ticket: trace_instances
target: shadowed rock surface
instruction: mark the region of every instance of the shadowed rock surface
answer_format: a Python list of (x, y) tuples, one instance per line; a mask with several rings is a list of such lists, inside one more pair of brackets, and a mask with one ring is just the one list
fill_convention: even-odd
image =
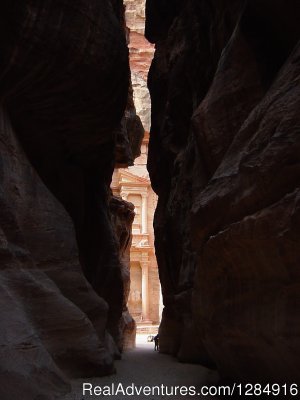
[[(114, 372), (113, 359), (121, 357), (124, 304), (124, 271), (121, 251), (125, 252), (126, 240), (118, 235), (111, 212), (120, 213), (111, 206), (110, 181), (115, 162), (129, 165), (138, 154), (143, 129), (135, 112), (129, 88), (129, 66), (125, 32), (123, 2), (119, 0), (48, 2), (15, 0), (1, 2), (0, 25), (0, 101), (1, 170), (0, 179), (1, 205), (1, 267), (0, 396), (2, 400), (18, 399), (31, 400), (38, 398), (53, 400), (69, 390), (68, 377), (104, 375)], [(118, 224), (123, 224), (128, 235), (132, 218), (131, 205), (125, 204), (127, 211)], [(127, 325), (132, 322), (127, 314)]]
[(64, 389), (64, 377), (59, 369), (61, 367), (66, 375), (77, 376), (113, 372), (113, 356), (105, 342), (109, 339), (105, 330), (106, 326), (108, 307), (104, 300), (97, 296), (84, 277), (80, 268), (74, 230), (70, 217), (56, 199), (52, 196), (31, 166), (18, 144), (6, 113), (1, 110), (1, 232), (1, 326), (1, 397), (5, 399), (13, 397), (18, 398), (32, 399), (38, 394), (45, 395), (52, 390), (54, 395)]
[(156, 248), (165, 307), (160, 332), (160, 347), (162, 351), (176, 355), (180, 359), (216, 365), (223, 377), (236, 380), (299, 381), (300, 331), (299, 273), (300, 251), (299, 187), (300, 173), (299, 107), (300, 103), (299, 10), (297, 1), (200, 1), (161, 1), (147, 0), (146, 37), (157, 46), (148, 81), (152, 100), (152, 122), (148, 166), (153, 186), (159, 198), (155, 219)]
[(133, 204), (122, 199), (120, 197), (112, 196), (110, 203), (110, 208), (113, 220), (113, 224), (119, 248), (119, 253), (121, 265), (122, 280), (124, 285), (123, 292), (123, 304), (122, 317), (120, 321), (120, 329), (122, 334), (120, 338), (119, 348), (124, 349), (135, 348), (136, 325), (135, 320), (131, 317), (127, 306), (130, 289), (130, 249), (132, 241), (132, 224), (135, 216)]

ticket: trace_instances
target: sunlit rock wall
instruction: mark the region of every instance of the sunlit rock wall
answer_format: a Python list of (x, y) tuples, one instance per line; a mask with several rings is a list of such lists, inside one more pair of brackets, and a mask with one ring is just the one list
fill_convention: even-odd
[(299, 126), (300, 86), (299, 9), (297, 1), (269, 0), (251, 1), (157, 1), (147, 0), (146, 37), (157, 46), (150, 74), (149, 83), (152, 101), (152, 122), (148, 165), (153, 186), (159, 197), (155, 220), (156, 246), (165, 307), (160, 332), (161, 350), (178, 356), (179, 360), (200, 362), (217, 367), (224, 378), (259, 381), (299, 381), (300, 333), (300, 276), (299, 272), (300, 252), (300, 145)]
[(147, 41), (144, 36), (145, 22), (145, 0), (125, 0), (124, 3), (126, 7), (126, 24), (128, 28), (128, 38), (130, 53), (130, 64), (132, 84), (134, 97), (134, 101), (137, 113), (140, 117), (145, 130), (149, 132), (150, 128), (150, 106), (151, 104), (149, 92), (147, 85), (147, 76), (154, 52), (154, 46)]

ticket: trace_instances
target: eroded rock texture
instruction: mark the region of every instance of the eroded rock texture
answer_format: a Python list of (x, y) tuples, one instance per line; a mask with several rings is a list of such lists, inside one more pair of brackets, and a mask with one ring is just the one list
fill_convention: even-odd
[(145, 6), (146, 0), (125, 0), (124, 2), (126, 9), (126, 23), (128, 30), (128, 42), (130, 53), (130, 66), (134, 101), (137, 112), (143, 125), (145, 131), (149, 132), (150, 128), (150, 114), (151, 104), (149, 92), (147, 85), (147, 76), (154, 52), (154, 46), (147, 41), (144, 36), (145, 22)]
[(29, 163), (17, 142), (6, 112), (1, 110), (1, 244), (1, 386), (1, 398), (8, 399), (12, 397), (30, 399), (38, 395), (45, 395), (53, 390), (52, 395), (66, 389), (63, 375), (59, 368), (67, 375), (76, 376), (113, 372), (113, 357), (105, 343), (109, 335), (105, 332), (108, 307), (105, 301), (99, 297), (85, 279), (78, 261), (78, 253), (73, 225), (70, 218), (64, 209), (47, 189)]
[[(115, 162), (114, 155), (118, 154), (116, 142), (139, 144), (142, 131), (128, 92), (129, 82), (128, 52), (124, 28), (124, 10), (122, 0), (58, 1), (13, 0), (1, 2), (0, 25), (0, 99), (0, 143), (1, 241), (0, 308), (1, 320), (0, 343), (0, 397), (5, 400), (16, 399), (32, 400), (38, 398), (53, 400), (68, 390), (67, 377), (97, 376), (114, 372), (113, 359), (120, 356), (122, 344), (122, 317), (124, 310), (124, 278), (120, 248), (110, 207), (110, 181)], [(132, 157), (139, 152), (137, 145), (123, 151)], [(131, 127), (129, 139), (127, 125)], [(127, 226), (132, 217), (128, 214)], [(127, 120), (123, 118), (125, 107)]]
[(127, 349), (135, 347), (136, 323), (129, 313), (127, 305), (130, 289), (130, 249), (132, 241), (132, 224), (135, 216), (133, 204), (122, 199), (120, 197), (112, 196), (110, 203), (110, 208), (113, 219), (113, 224), (119, 248), (119, 253), (120, 257), (122, 278), (124, 287), (123, 290), (123, 304), (122, 317), (120, 321), (120, 329), (122, 334), (120, 338), (119, 347)]
[(299, 202), (300, 164), (299, 108), (300, 104), (299, 9), (297, 1), (200, 1), (161, 1), (147, 0), (146, 38), (157, 45), (149, 79), (152, 102), (152, 123), (148, 166), (153, 186), (159, 197), (155, 219), (156, 247), (165, 307), (160, 332), (161, 351), (177, 354), (179, 360), (189, 360), (217, 366), (223, 377), (242, 380), (299, 381), (300, 333), (300, 269), (300, 213)]

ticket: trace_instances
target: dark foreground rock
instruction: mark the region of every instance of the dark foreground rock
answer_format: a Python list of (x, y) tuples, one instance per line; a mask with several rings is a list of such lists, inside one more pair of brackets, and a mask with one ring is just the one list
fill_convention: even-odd
[(130, 349), (135, 347), (136, 327), (135, 321), (130, 314), (127, 306), (130, 289), (130, 249), (132, 241), (132, 224), (135, 216), (133, 204), (122, 199), (120, 197), (112, 196), (110, 202), (110, 212), (111, 210), (113, 224), (119, 248), (123, 286), (123, 303), (122, 316), (119, 327), (121, 332), (119, 347), (122, 349)]
[(157, 2), (148, 0), (146, 37), (157, 46), (149, 78), (152, 101), (152, 124), (148, 165), (153, 186), (160, 198), (155, 218), (156, 246), (165, 307), (160, 332), (161, 351), (176, 354), (181, 361), (189, 360), (217, 366), (223, 377), (236, 380), (299, 381), (300, 333), (299, 271), (300, 253), (300, 210), (299, 206), (300, 160), (299, 124), (300, 88), (299, 8), (297, 1), (204, 1), (198, 0)]
[(78, 259), (78, 253), (73, 225), (70, 218), (64, 209), (44, 185), (29, 163), (24, 153), (18, 144), (6, 113), (1, 110), (1, 209), (1, 326), (1, 397), (5, 399), (14, 398), (34, 399), (37, 394), (59, 393), (67, 388), (61, 368), (65, 375), (76, 376), (113, 373), (113, 355), (109, 351), (106, 344), (108, 334), (106, 328), (108, 309), (107, 303), (97, 295), (84, 277)]
[[(115, 372), (113, 358), (119, 358), (122, 345), (124, 302), (127, 282), (124, 276), (121, 250), (126, 247), (116, 232), (110, 206), (110, 181), (115, 162), (120, 162), (118, 148), (122, 147), (122, 164), (130, 164), (137, 154), (143, 130), (135, 112), (129, 90), (129, 62), (125, 35), (123, 2), (119, 0), (45, 2), (15, 0), (2, 2), (0, 8), (0, 96), (1, 100), (0, 119), (0, 195), (1, 199), (0, 222), (1, 237), (0, 310), (1, 321), (0, 342), (0, 396), (2, 400), (18, 399), (31, 400), (39, 398), (53, 400), (69, 390), (67, 377), (98, 376)], [(129, 231), (133, 212), (128, 204), (129, 213), (121, 221)], [(127, 314), (127, 326), (132, 322)]]

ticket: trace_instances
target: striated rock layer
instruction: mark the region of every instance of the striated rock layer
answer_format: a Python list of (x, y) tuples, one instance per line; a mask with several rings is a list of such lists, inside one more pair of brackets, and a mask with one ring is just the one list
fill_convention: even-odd
[(296, 0), (224, 1), (209, 0), (161, 1), (147, 0), (146, 37), (157, 46), (148, 82), (152, 100), (152, 122), (148, 165), (153, 186), (159, 197), (155, 219), (156, 247), (165, 307), (160, 332), (161, 351), (176, 354), (181, 361), (193, 361), (217, 366), (222, 377), (237, 380), (270, 381), (299, 381), (300, 333), (300, 269), (300, 143), (299, 128), (300, 84), (299, 8)]
[[(0, 309), (1, 322), (0, 341), (0, 396), (2, 400), (17, 399), (31, 400), (38, 398), (53, 400), (69, 390), (67, 377), (97, 376), (114, 372), (113, 358), (120, 356), (123, 340), (124, 298), (127, 292), (122, 257), (125, 250), (124, 237), (118, 237), (113, 213), (119, 211), (111, 207), (110, 182), (115, 162), (128, 162), (140, 152), (138, 148), (143, 132), (128, 91), (130, 81), (128, 55), (124, 25), (124, 9), (122, 0), (58, 1), (12, 0), (1, 3), (0, 24), (0, 96), (1, 100), (0, 115), (0, 193), (1, 198), (0, 225), (1, 236)], [(120, 220), (128, 230), (132, 219), (130, 206), (126, 205), (129, 211)]]
[(130, 54), (130, 66), (134, 101), (136, 109), (145, 130), (145, 131), (149, 132), (150, 128), (150, 114), (151, 104), (149, 92), (147, 85), (147, 76), (154, 52), (154, 46), (146, 40), (144, 35), (145, 23), (145, 6), (146, 0), (124, 0), (126, 23), (128, 31), (128, 38)]
[(76, 376), (101, 374), (113, 372), (113, 356), (105, 343), (109, 338), (105, 330), (107, 321), (108, 306), (104, 300), (98, 297), (83, 275), (78, 260), (78, 253), (73, 225), (70, 218), (64, 209), (43, 184), (20, 148), (6, 113), (1, 109), (0, 119), (1, 151), (1, 305), (1, 365), (0, 392), (3, 399), (17, 398), (32, 399), (36, 396), (50, 393), (53, 397), (68, 388), (65, 383), (65, 378), (59, 368), (63, 370), (65, 375)]

